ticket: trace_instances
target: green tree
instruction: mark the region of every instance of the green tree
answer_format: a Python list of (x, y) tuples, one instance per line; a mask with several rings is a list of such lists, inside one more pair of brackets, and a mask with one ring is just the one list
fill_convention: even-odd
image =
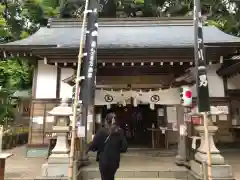
[[(11, 103), (11, 97), (14, 92), (18, 90), (27, 89), (31, 87), (31, 81), (32, 69), (31, 65), (29, 65), (27, 61), (22, 59), (16, 58), (9, 58), (4, 57), (0, 62), (0, 119), (0, 123), (3, 123), (3, 121), (7, 121), (13, 117), (13, 107)], [(26, 37), (35, 32), (39, 28), (38, 24), (33, 22), (32, 19), (25, 15), (22, 6), (23, 5), (16, 1), (14, 2), (8, 1), (8, 4), (0, 4), (0, 43), (6, 43), (12, 41), (18, 40)]]
[(5, 18), (4, 17), (5, 6), (1, 5), (0, 6), (0, 43), (3, 43), (8, 41), (11, 36), (11, 33), (9, 32), (7, 22)]

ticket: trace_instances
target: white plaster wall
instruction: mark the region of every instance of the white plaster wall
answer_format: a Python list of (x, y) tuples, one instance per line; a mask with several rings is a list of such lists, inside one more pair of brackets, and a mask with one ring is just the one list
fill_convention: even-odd
[[(224, 86), (222, 78), (216, 74), (217, 69), (220, 67), (220, 64), (215, 64), (217, 65), (211, 65), (209, 66), (207, 71), (209, 86), (209, 93), (210, 97), (223, 97), (225, 96), (224, 91)], [(192, 88), (193, 96), (194, 97), (196, 97), (196, 86), (195, 84)]]
[[(38, 66), (36, 96), (35, 98), (56, 98), (57, 68), (56, 66), (45, 65), (42, 59), (38, 61)], [(209, 89), (210, 97), (224, 97), (224, 87), (222, 78), (217, 75), (216, 72), (220, 65), (212, 65), (208, 67), (208, 71)], [(73, 69), (69, 68), (62, 68), (61, 71), (60, 93), (60, 98), (68, 97), (71, 98), (72, 94), (72, 87), (61, 81), (64, 79), (70, 77), (73, 73)], [(234, 78), (230, 79), (228, 87), (231, 88), (237, 88), (237, 84), (238, 85), (240, 89), (240, 83), (237, 83), (240, 78), (240, 76), (237, 76), (237, 81), (235, 76)], [(193, 97), (196, 97), (196, 89), (195, 84), (192, 88), (193, 93)]]
[(238, 73), (238, 75), (231, 77), (227, 79), (227, 85), (228, 89), (240, 89), (240, 76)]
[(36, 97), (34, 98), (46, 98), (44, 99), (51, 98), (56, 98), (56, 93), (57, 75), (57, 68), (56, 66), (46, 65), (43, 60), (39, 60), (38, 63), (37, 79), (36, 86)]
[(73, 75), (74, 71), (73, 69), (69, 68), (62, 68), (61, 71), (61, 76), (60, 80), (61, 78), (60, 87), (60, 98), (72, 98), (72, 87), (66, 83), (63, 82), (63, 80)]

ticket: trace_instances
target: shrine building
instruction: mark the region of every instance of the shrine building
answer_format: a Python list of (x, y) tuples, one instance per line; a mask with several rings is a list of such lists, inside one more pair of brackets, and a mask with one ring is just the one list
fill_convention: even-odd
[[(97, 60), (97, 69), (95, 103), (92, 111), (93, 115), (89, 120), (90, 126), (89, 131), (94, 134), (108, 112), (115, 112), (125, 131), (131, 146), (152, 147), (152, 137), (147, 129), (155, 127), (165, 128), (164, 132), (160, 135), (156, 146), (160, 148), (174, 147), (178, 142), (179, 119), (183, 119), (184, 109), (181, 105), (180, 98), (180, 86), (187, 86), (192, 88), (194, 103), (196, 98), (194, 63), (194, 29), (192, 20), (188, 18), (172, 18), (114, 19), (110, 20), (99, 18), (99, 30)], [(0, 50), (3, 58), (10, 57), (23, 57), (34, 65), (34, 74), (33, 78), (30, 128), (28, 147), (48, 147), (48, 138), (46, 134), (52, 129), (53, 117), (48, 114), (51, 109), (59, 104), (61, 98), (72, 98), (75, 73), (77, 66), (81, 28), (81, 24), (78, 19), (51, 19), (47, 27), (42, 27), (33, 35), (21, 40), (0, 45)], [(240, 57), (238, 56), (240, 44), (240, 38), (227, 34), (213, 26), (204, 26), (203, 30), (209, 87), (211, 105), (224, 109), (227, 114), (214, 117), (213, 121), (218, 125), (219, 130), (215, 138), (216, 143), (231, 143), (238, 140), (236, 128), (240, 125), (240, 115), (239, 111), (240, 99), (240, 77), (237, 73), (239, 72)], [(136, 129), (131, 131), (128, 129)]]

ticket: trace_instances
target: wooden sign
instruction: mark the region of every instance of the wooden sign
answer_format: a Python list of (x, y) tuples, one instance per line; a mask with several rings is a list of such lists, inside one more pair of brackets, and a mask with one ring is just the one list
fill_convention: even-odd
[(224, 113), (222, 114), (229, 114), (229, 110), (228, 106), (216, 106), (216, 108), (220, 111)]

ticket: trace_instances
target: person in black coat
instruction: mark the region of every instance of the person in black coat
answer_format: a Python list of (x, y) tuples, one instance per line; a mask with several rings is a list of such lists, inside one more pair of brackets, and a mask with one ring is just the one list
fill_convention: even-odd
[(115, 174), (120, 164), (120, 154), (126, 152), (127, 150), (128, 145), (125, 137), (122, 130), (116, 123), (116, 115), (113, 113), (109, 113), (106, 117), (106, 126), (100, 129), (96, 134), (92, 142), (89, 147), (87, 152), (90, 151), (97, 151), (99, 155), (99, 167), (101, 175), (101, 179), (104, 180), (114, 180)]

